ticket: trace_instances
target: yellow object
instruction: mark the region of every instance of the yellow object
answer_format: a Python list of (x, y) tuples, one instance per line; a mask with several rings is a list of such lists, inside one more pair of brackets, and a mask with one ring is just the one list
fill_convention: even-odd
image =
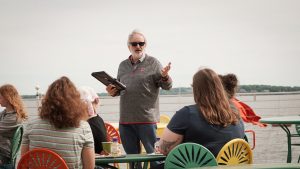
[(161, 116), (160, 114), (160, 123), (169, 123), (170, 119), (170, 117), (166, 115), (162, 114)]
[[(168, 123), (160, 122), (161, 123), (157, 123), (157, 127), (156, 134), (158, 138), (160, 138), (162, 134), (164, 129), (165, 129)], [(118, 131), (119, 127), (118, 129), (119, 125), (119, 123), (115, 123), (109, 122), (111, 123), (106, 123), (109, 124), (112, 126)], [(112, 132), (107, 133), (109, 134)], [(120, 138), (119, 140), (121, 141)], [(107, 126), (109, 125), (105, 125)], [(116, 133), (115, 131), (114, 133)], [(109, 140), (111, 140), (110, 138)]]
[(216, 159), (218, 163), (218, 165), (229, 165), (248, 164), (252, 164), (253, 162), (253, 154), (251, 149), (249, 145), (245, 140), (241, 139), (233, 139), (224, 145), (218, 154), (217, 158)]
[(163, 124), (165, 126), (163, 127), (159, 127), (159, 125), (158, 126), (156, 132), (157, 138), (160, 138), (162, 135), (165, 127), (166, 127), (170, 120), (170, 117), (166, 115), (160, 115), (160, 123), (157, 124)]

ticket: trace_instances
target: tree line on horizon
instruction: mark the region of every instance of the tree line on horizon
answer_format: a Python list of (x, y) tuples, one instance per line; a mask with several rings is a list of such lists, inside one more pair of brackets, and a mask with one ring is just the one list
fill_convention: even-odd
[[(268, 92), (292, 92), (299, 91), (300, 93), (300, 87), (282, 86), (263, 85), (240, 85), (239, 88), (238, 93), (249, 93)], [(178, 88), (173, 88), (169, 90), (160, 90), (160, 95), (175, 95), (188, 94), (192, 94), (192, 88), (190, 87), (176, 87)], [(106, 96), (109, 94), (105, 93), (101, 93), (98, 95), (102, 96)]]
[[(292, 92), (299, 91), (300, 93), (300, 87), (298, 86), (290, 87), (292, 86), (281, 86), (263, 85), (240, 85), (239, 88), (238, 93), (251, 93), (270, 92)], [(176, 87), (178, 88), (173, 88), (169, 90), (160, 90), (160, 95), (177, 95), (192, 94), (192, 88), (190, 87)], [(25, 99), (32, 99), (38, 97), (35, 95), (22, 95), (22, 98)], [(106, 93), (98, 93), (99, 96), (108, 96), (108, 94)]]
[[(237, 93), (251, 93), (270, 92), (292, 92), (299, 91), (300, 93), (300, 87), (296, 86), (293, 87), (289, 86), (281, 86), (263, 85), (240, 85)], [(192, 88), (190, 87), (181, 87), (179, 88), (173, 88), (170, 90), (169, 91), (165, 90), (161, 90), (160, 93), (162, 95), (169, 95), (188, 94), (192, 94)]]

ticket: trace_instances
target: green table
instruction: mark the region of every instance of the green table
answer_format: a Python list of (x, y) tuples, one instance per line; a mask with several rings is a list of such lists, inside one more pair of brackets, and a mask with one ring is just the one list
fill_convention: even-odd
[(260, 122), (263, 123), (272, 124), (276, 124), (278, 125), (286, 132), (287, 136), (288, 150), (287, 159), (287, 163), (291, 163), (292, 159), (291, 144), (291, 134), (289, 129), (287, 125), (296, 124), (300, 124), (300, 116), (279, 116), (275, 117), (265, 118), (260, 119)]
[(218, 165), (220, 166), (205, 167), (201, 167), (198, 169), (286, 169), (296, 169), (300, 168), (300, 166), (299, 164), (291, 163), (283, 163), (285, 164), (277, 163), (272, 163), (270, 164), (253, 164), (235, 165), (230, 165), (224, 166)]
[(128, 154), (122, 157), (96, 157), (95, 160), (96, 165), (112, 163), (121, 163), (138, 162), (144, 162), (143, 169), (147, 169), (148, 167), (148, 162), (155, 161), (164, 161), (166, 157), (167, 156), (155, 154)]

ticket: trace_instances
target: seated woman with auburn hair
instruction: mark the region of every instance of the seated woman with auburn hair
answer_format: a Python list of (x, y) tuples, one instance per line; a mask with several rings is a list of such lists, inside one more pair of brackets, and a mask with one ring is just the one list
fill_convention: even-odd
[(229, 141), (236, 138), (244, 138), (244, 127), (238, 112), (233, 111), (230, 107), (229, 102), (221, 81), (217, 74), (213, 70), (205, 68), (206, 69), (200, 69), (194, 76), (192, 85), (195, 103), (194, 105), (186, 106), (176, 112), (164, 131), (159, 143), (159, 151), (165, 155), (177, 145), (181, 143), (190, 142), (201, 144), (207, 148), (216, 156), (222, 147)]
[(2, 167), (6, 168), (10, 167), (9, 162), (10, 164), (11, 158), (10, 160), (11, 154), (11, 141), (16, 130), (27, 118), (27, 113), (24, 108), (22, 100), (17, 90), (13, 85), (9, 84), (5, 84), (0, 87), (0, 106), (6, 107), (0, 112), (0, 168), (3, 168)]
[(88, 117), (87, 107), (85, 103), (80, 99), (80, 95), (75, 86), (67, 77), (61, 77), (50, 85), (39, 109), (39, 118), (33, 120), (29, 122), (24, 133), (21, 151), (21, 155), (25, 154), (28, 151), (35, 148), (47, 148), (59, 154), (66, 162), (69, 168), (76, 169), (80, 168), (87, 169), (93, 169), (95, 166), (95, 159), (93, 135), (89, 124), (85, 121)]

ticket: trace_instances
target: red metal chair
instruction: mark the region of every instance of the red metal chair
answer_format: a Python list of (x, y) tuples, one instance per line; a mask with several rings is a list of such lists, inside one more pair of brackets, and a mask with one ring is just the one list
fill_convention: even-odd
[[(118, 143), (121, 144), (121, 139), (118, 131), (115, 127), (108, 123), (105, 123), (105, 125), (107, 133), (107, 141), (112, 142), (114, 137), (117, 137), (118, 139)], [(114, 163), (114, 167), (119, 168), (119, 164), (118, 163)]]
[[(255, 146), (256, 139), (255, 136), (255, 132), (252, 130), (245, 130), (245, 133), (252, 133), (252, 145), (251, 150), (254, 150)], [(249, 141), (247, 135), (246, 137), (247, 141), (246, 139), (247, 143)]]
[(29, 151), (22, 156), (18, 164), (17, 169), (29, 169), (27, 168), (34, 169), (68, 169), (68, 167), (66, 163), (63, 158), (62, 158), (56, 153), (48, 149), (44, 148), (38, 148)]
[(121, 141), (119, 133), (111, 124), (107, 123), (105, 123), (105, 125), (107, 133), (107, 141), (110, 141), (111, 142), (114, 137), (117, 137), (118, 139), (118, 143), (121, 143)]

